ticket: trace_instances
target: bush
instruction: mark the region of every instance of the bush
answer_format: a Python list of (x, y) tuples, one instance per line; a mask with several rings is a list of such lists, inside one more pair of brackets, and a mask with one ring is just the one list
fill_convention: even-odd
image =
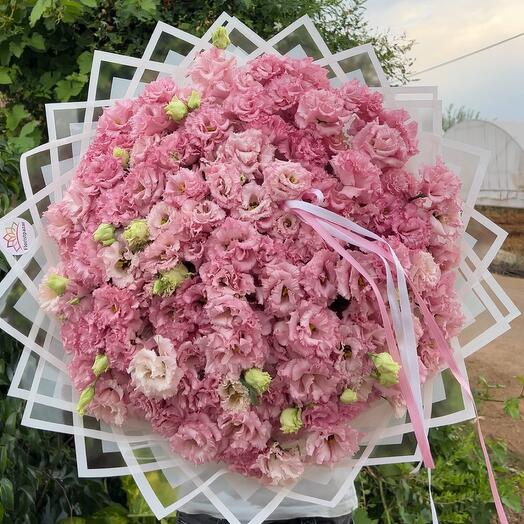
[[(433, 429), (430, 433), (430, 442), (436, 465), (432, 478), (432, 490), (440, 524), (489, 524), (495, 514), (495, 510), (484, 461), (475, 427), (471, 421), (462, 424)], [(356, 485), (360, 498), (360, 506), (355, 519), (355, 524), (424, 524), (432, 522), (429, 504), (427, 476), (423, 470), (415, 475), (411, 475), (414, 464), (399, 464), (365, 468), (358, 478)], [(516, 458), (509, 453), (505, 442), (488, 439), (487, 444), (501, 497), (506, 508), (515, 513), (521, 513), (521, 494), (524, 487), (524, 473), (515, 467)]]

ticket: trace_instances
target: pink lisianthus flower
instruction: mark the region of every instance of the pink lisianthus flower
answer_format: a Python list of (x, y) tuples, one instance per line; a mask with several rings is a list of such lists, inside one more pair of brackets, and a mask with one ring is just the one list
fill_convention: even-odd
[(270, 113), (269, 102), (267, 95), (261, 86), (254, 86), (250, 91), (244, 92), (236, 90), (232, 92), (225, 102), (224, 107), (227, 114), (232, 114), (231, 118), (236, 118), (248, 124), (253, 122), (265, 116)]
[(403, 208), (394, 214), (392, 218), (392, 226), (393, 230), (404, 244), (411, 249), (421, 249), (427, 246), (429, 243), (431, 229), (430, 228), (430, 217), (425, 213), (421, 212), (417, 206), (413, 203), (407, 203)]
[(343, 84), (338, 93), (344, 101), (345, 108), (357, 114), (360, 122), (374, 121), (383, 112), (383, 98), (382, 94), (376, 91), (372, 91), (365, 85), (355, 79)]
[(243, 185), (241, 192), (241, 200), (240, 205), (233, 213), (234, 216), (247, 221), (255, 223), (260, 230), (264, 219), (268, 219), (272, 214), (274, 209), (271, 200), (267, 194), (265, 188), (259, 185), (255, 182), (251, 182)]
[(165, 176), (163, 171), (152, 166), (140, 164), (132, 169), (126, 178), (125, 199), (137, 210), (140, 215), (144, 216), (149, 212), (153, 205), (161, 199), (165, 189)]
[(206, 366), (206, 372), (213, 374), (231, 374), (238, 377), (242, 370), (254, 367), (263, 367), (268, 351), (267, 342), (261, 338), (260, 333), (253, 330), (235, 329), (223, 329), (201, 338), (197, 341), (197, 345), (205, 352), (207, 361)]
[(108, 154), (102, 151), (98, 151), (90, 149), (86, 155), (82, 160), (76, 174), (77, 179), (82, 182), (85, 186), (94, 188), (98, 190), (113, 187), (120, 179), (124, 177), (125, 173), (120, 160), (114, 157), (112, 153)]
[(281, 59), (273, 55), (268, 54), (264, 54), (247, 63), (247, 68), (254, 80), (264, 85), (272, 79), (284, 73), (285, 69), (285, 62)]
[(232, 164), (217, 163), (212, 164), (205, 169), (205, 176), (211, 195), (220, 206), (226, 209), (230, 209), (239, 205), (242, 184), (241, 179), (241, 174), (236, 165)]
[(73, 384), (76, 390), (80, 392), (92, 384), (96, 378), (92, 369), (94, 359), (94, 355), (81, 352), (79, 352), (74, 354), (72, 359), (68, 366), (69, 372), (70, 372)]
[(339, 257), (332, 251), (324, 249), (314, 254), (310, 261), (301, 268), (301, 277), (300, 282), (302, 286), (311, 297), (326, 307), (336, 297), (337, 293), (335, 266)]
[(223, 223), (213, 231), (207, 243), (208, 257), (210, 260), (217, 259), (228, 261), (239, 271), (250, 271), (256, 263), (257, 251), (261, 241), (261, 237), (250, 224), (230, 218), (226, 218)]
[(412, 119), (410, 114), (404, 109), (383, 109), (382, 107), (379, 117), (380, 122), (398, 131), (403, 140), (406, 145), (407, 153), (409, 158), (415, 155), (418, 151), (418, 144), (417, 135), (418, 125), (416, 121)]
[(302, 59), (291, 59), (287, 58), (284, 63), (287, 72), (292, 75), (299, 77), (306, 84), (308, 88), (313, 88), (317, 90), (328, 90), (330, 86), (326, 68), (322, 67), (315, 63), (311, 57), (307, 57)]
[(297, 163), (276, 160), (268, 164), (263, 168), (264, 180), (263, 185), (268, 193), (275, 201), (279, 201), (298, 198), (305, 192), (311, 188), (312, 174)]
[(88, 413), (92, 415), (96, 418), (110, 424), (121, 426), (126, 422), (128, 410), (124, 389), (117, 381), (109, 376), (104, 375), (97, 380), (95, 388), (95, 396), (87, 408)]
[(291, 137), (290, 141), (291, 153), (293, 158), (301, 163), (306, 169), (311, 169), (316, 166), (324, 167), (328, 162), (329, 157), (323, 140), (306, 130), (296, 130)]
[(309, 432), (308, 436), (306, 437), (305, 450), (307, 456), (310, 461), (316, 464), (333, 464), (341, 460), (350, 458), (359, 450), (359, 437), (357, 431), (341, 424), (337, 425), (339, 426), (317, 429)]
[(270, 232), (271, 236), (280, 239), (295, 238), (300, 229), (301, 221), (299, 217), (292, 211), (282, 210), (276, 214), (274, 221), (274, 228)]
[(327, 402), (336, 390), (339, 379), (334, 372), (334, 368), (326, 362), (309, 357), (308, 359), (304, 358), (299, 358), (290, 360), (278, 368), (278, 375), (289, 384), (289, 394), (292, 399), (300, 404), (305, 404), (309, 402)]
[(201, 143), (199, 139), (189, 134), (182, 129), (179, 129), (174, 132), (161, 137), (157, 151), (159, 164), (164, 168), (174, 171), (178, 170), (180, 166), (190, 166), (197, 161), (201, 154)]
[(192, 140), (196, 140), (203, 155), (208, 160), (215, 160), (217, 149), (231, 133), (231, 122), (219, 106), (205, 104), (200, 107), (198, 111), (191, 112), (186, 118), (184, 128), (186, 133)]
[(223, 100), (229, 95), (235, 70), (236, 59), (233, 57), (229, 57), (221, 50), (214, 46), (200, 53), (189, 70), (189, 75), (196, 88), (201, 91), (204, 98), (211, 97), (219, 100)]
[(296, 309), (304, 294), (299, 282), (300, 278), (300, 270), (294, 265), (284, 261), (268, 265), (264, 268), (261, 279), (264, 301), (265, 310), (270, 313), (278, 317), (284, 317)]
[(178, 89), (174, 80), (170, 77), (163, 77), (146, 85), (140, 97), (141, 101), (146, 104), (155, 103), (160, 103), (165, 104), (169, 103), (177, 91)]
[(171, 448), (184, 458), (196, 464), (202, 464), (213, 460), (216, 456), (218, 452), (222, 436), (220, 431), (216, 424), (204, 413), (195, 413), (187, 416), (175, 434), (170, 439)]
[(380, 181), (381, 173), (380, 169), (371, 162), (370, 158), (367, 154), (355, 149), (351, 150), (346, 150), (333, 157), (330, 162), (337, 177), (339, 178), (343, 185), (341, 193), (349, 198), (357, 197), (359, 201), (366, 203), (377, 196), (381, 191), (381, 185)]
[(126, 133), (130, 131), (130, 121), (134, 111), (136, 103), (136, 101), (129, 99), (125, 100), (117, 100), (115, 104), (105, 109), (97, 124), (97, 129), (100, 133), (107, 134), (111, 136)]
[(295, 121), (300, 130), (312, 125), (316, 132), (321, 136), (328, 136), (335, 135), (341, 132), (343, 123), (349, 114), (344, 107), (344, 103), (335, 91), (322, 89), (320, 90), (308, 90), (301, 96), (295, 116)]
[(230, 294), (224, 294), (215, 296), (209, 300), (205, 306), (208, 316), (212, 325), (216, 326), (217, 329), (237, 329), (243, 327), (251, 329), (258, 327), (258, 322), (255, 314), (247, 300), (238, 298)]
[[(196, 201), (188, 198), (181, 206), (181, 213), (185, 215), (190, 224), (189, 228), (191, 233), (195, 236), (203, 232), (208, 233), (213, 230), (213, 228), (222, 223), (227, 213), (217, 204), (212, 200), (207, 200)], [(203, 245), (205, 237), (203, 237), (201, 245), (203, 250)]]
[(113, 329), (121, 328), (126, 329), (131, 329), (139, 320), (139, 315), (137, 298), (131, 290), (127, 289), (120, 289), (115, 286), (109, 284), (105, 284), (92, 292), (93, 300), (93, 310), (95, 321), (102, 326), (109, 326)]
[(249, 129), (240, 133), (232, 133), (221, 147), (218, 153), (218, 159), (225, 162), (237, 164), (240, 172), (245, 175), (251, 174), (258, 169), (259, 164), (264, 164), (273, 160), (274, 156), (274, 150), (267, 142), (265, 135), (259, 129)]
[(164, 201), (160, 201), (152, 207), (147, 217), (147, 224), (150, 236), (150, 238), (154, 239), (160, 234), (168, 230), (176, 216), (173, 208)]
[(419, 250), (411, 253), (411, 267), (409, 271), (409, 274), (417, 290), (422, 291), (429, 291), (437, 285), (441, 277), (441, 271), (439, 266), (435, 262), (431, 254), (426, 251)]
[[(335, 313), (324, 307), (306, 301), (302, 301), (296, 310), (291, 313), (287, 328), (288, 330), (286, 343), (288, 343), (291, 350), (296, 354), (305, 357), (311, 356), (315, 354), (322, 358), (327, 357), (340, 344), (340, 334), (339, 330), (340, 322)], [(282, 345), (286, 344), (278, 340)]]
[(131, 375), (132, 384), (140, 391), (149, 397), (166, 399), (174, 396), (177, 392), (179, 383), (184, 373), (177, 365), (176, 356), (172, 342), (166, 338), (158, 335), (154, 338), (158, 346), (158, 355), (154, 350), (143, 348), (134, 355), (127, 372)]
[(170, 205), (179, 206), (187, 199), (201, 200), (205, 197), (209, 190), (208, 186), (200, 173), (186, 168), (181, 168), (173, 174), (168, 175), (164, 196), (164, 201)]
[(100, 244), (94, 241), (91, 233), (85, 232), (81, 234), (79, 239), (75, 245), (76, 255), (74, 259), (69, 260), (66, 266), (66, 271), (70, 278), (82, 283), (83, 287), (91, 289), (101, 286), (106, 281), (106, 273), (103, 261), (100, 255)]
[(456, 175), (447, 168), (444, 163), (440, 161), (435, 166), (424, 166), (421, 171), (422, 173), (422, 179), (420, 185), (420, 191), (424, 199), (429, 199), (429, 206), (438, 208), (440, 204), (448, 201), (455, 200), (460, 193), (461, 185), (460, 181)]
[(355, 135), (352, 144), (353, 149), (365, 152), (377, 166), (381, 168), (388, 167), (402, 167), (408, 158), (408, 150), (406, 144), (401, 135), (397, 130), (386, 125), (382, 125), (377, 123), (368, 123), (364, 128)]
[(134, 278), (130, 270), (131, 268), (133, 257), (124, 245), (117, 241), (107, 247), (100, 248), (99, 252), (101, 261), (105, 270), (105, 281), (111, 280), (112, 283), (119, 288), (125, 288), (133, 282)]
[(160, 134), (169, 129), (174, 127), (174, 123), (172, 119), (169, 118), (165, 111), (165, 104), (162, 103), (141, 104), (131, 119), (132, 134), (136, 137), (150, 136)]
[(218, 426), (226, 437), (231, 443), (231, 449), (242, 451), (254, 448), (261, 450), (265, 449), (270, 438), (272, 427), (270, 421), (262, 421), (254, 411), (238, 411), (236, 412), (229, 412), (219, 417)]
[(305, 91), (305, 87), (303, 83), (300, 79), (289, 74), (284, 74), (271, 80), (267, 87), (268, 98), (273, 107), (274, 112), (290, 110), (291, 108), (295, 109)]
[(255, 292), (254, 277), (249, 273), (243, 273), (238, 271), (230, 264), (226, 264), (215, 261), (210, 261), (205, 263), (200, 267), (199, 272), (202, 281), (206, 286), (206, 293), (209, 298), (217, 297), (226, 294), (244, 296)]
[(284, 450), (274, 443), (268, 450), (257, 457), (255, 469), (262, 473), (262, 481), (271, 485), (281, 485), (292, 484), (300, 478), (304, 471), (304, 465), (297, 450), (292, 449)]

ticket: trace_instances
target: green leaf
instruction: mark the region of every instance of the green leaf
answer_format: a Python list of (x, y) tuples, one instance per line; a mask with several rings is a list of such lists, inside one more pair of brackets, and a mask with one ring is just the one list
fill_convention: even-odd
[(98, 511), (91, 516), (86, 519), (86, 524), (128, 524), (130, 521), (127, 516), (127, 509), (118, 503), (114, 503), (109, 506)]
[(17, 412), (15, 411), (11, 413), (10, 413), (7, 418), (5, 422), (4, 429), (5, 433), (8, 434), (14, 435), (16, 431), (17, 419)]
[(80, 1), (84, 6), (92, 8), (96, 8), (97, 6), (97, 0), (80, 0)]
[(93, 53), (89, 52), (90, 51), (86, 51), (79, 55), (77, 59), (77, 63), (79, 66), (80, 74), (87, 74), (90, 72), (92, 63)]
[(38, 121), (32, 120), (34, 121), (27, 122), (21, 129), (19, 134), (21, 137), (29, 135), (38, 127), (39, 123)]
[(28, 45), (34, 49), (39, 50), (45, 50), (46, 47), (44, 38), (41, 34), (37, 33), (33, 33), (31, 36), (31, 39), (27, 41)]
[(18, 126), (22, 120), (30, 116), (30, 114), (25, 108), (22, 104), (17, 104), (9, 108), (6, 112), (6, 126), (9, 131), (14, 131)]
[(62, 101), (68, 101), (72, 97), (77, 96), (82, 90), (84, 86), (88, 79), (87, 75), (83, 75), (78, 73), (73, 73), (67, 77), (63, 80), (58, 81), (56, 85), (55, 92), (58, 98)]
[(0, 475), (3, 475), (6, 469), (7, 465), (8, 453), (7, 446), (3, 445), (4, 446), (0, 446)]
[(68, 517), (66, 518), (61, 520), (56, 523), (58, 524), (86, 524), (87, 522), (86, 518), (80, 517)]
[(520, 376), (520, 375), (515, 377), (518, 382), (524, 387), (524, 376)]
[(519, 494), (517, 492), (513, 492), (502, 496), (501, 499), (505, 506), (506, 506), (515, 512), (520, 513), (522, 510), (521, 502)]
[(362, 508), (357, 508), (352, 514), (352, 519), (354, 524), (378, 524), (378, 520), (370, 518), (366, 510)]
[(4, 477), (0, 481), (0, 500), (5, 508), (8, 510), (14, 510), (14, 496), (13, 485), (10, 479)]
[(25, 46), (25, 42), (19, 41), (11, 41), (9, 44), (9, 49), (14, 56), (18, 58), (20, 57), (23, 51)]
[(0, 68), (0, 84), (10, 84), (12, 83), (12, 79), (10, 75), (10, 69), (6, 67), (2, 66)]
[(31, 12), (29, 17), (30, 27), (34, 27), (37, 22), (44, 14), (46, 10), (52, 7), (52, 0), (37, 0)]
[(503, 408), (505, 413), (515, 420), (520, 420), (520, 398), (511, 398), (504, 401)]
[(38, 145), (38, 141), (35, 137), (31, 136), (20, 136), (11, 138), (9, 142), (12, 149), (15, 153), (21, 154), (26, 151)]

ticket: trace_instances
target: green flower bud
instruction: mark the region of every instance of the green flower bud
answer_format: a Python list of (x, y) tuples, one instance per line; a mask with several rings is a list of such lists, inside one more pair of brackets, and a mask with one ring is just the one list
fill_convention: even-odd
[(188, 109), (185, 103), (176, 96), (174, 96), (170, 102), (166, 105), (164, 109), (167, 115), (172, 119), (177, 122), (179, 122), (185, 118), (188, 112)]
[(199, 108), (201, 103), (201, 97), (199, 92), (195, 90), (192, 90), (191, 94), (187, 100), (187, 106), (190, 110), (194, 110)]
[(97, 354), (94, 362), (92, 368), (94, 375), (98, 377), (109, 369), (109, 360), (106, 354)]
[(401, 366), (393, 360), (390, 354), (386, 352), (383, 352), (378, 354), (371, 354), (370, 356), (376, 369), (376, 370), (380, 384), (386, 387), (390, 387), (396, 385), (399, 381), (399, 371)]
[(80, 416), (84, 416), (86, 407), (88, 406), (93, 399), (95, 394), (95, 385), (94, 383), (84, 389), (81, 394), (78, 402), (76, 408), (76, 410)]
[(231, 42), (227, 31), (225, 27), (218, 27), (212, 35), (212, 44), (217, 48), (221, 49), (225, 49), (229, 46)]
[(135, 219), (128, 224), (124, 231), (123, 236), (129, 247), (133, 251), (142, 247), (149, 239), (149, 230), (146, 219)]
[(119, 147), (115, 147), (112, 154), (115, 158), (120, 159), (122, 167), (127, 169), (129, 162), (129, 160), (130, 156), (128, 151), (124, 149)]
[(295, 433), (303, 426), (303, 422), (301, 418), (301, 408), (290, 407), (282, 410), (280, 417), (281, 431), (287, 434), (291, 433)]
[(166, 296), (173, 294), (178, 286), (191, 276), (191, 274), (183, 263), (179, 263), (172, 269), (164, 273), (154, 281), (152, 289), (152, 294)]
[(268, 389), (272, 379), (270, 374), (261, 370), (257, 368), (252, 368), (244, 372), (244, 378), (246, 383), (254, 389), (260, 394), (266, 392)]
[(48, 288), (55, 292), (57, 296), (62, 296), (65, 292), (69, 283), (69, 279), (63, 276), (52, 273), (48, 275), (46, 284)]
[(115, 241), (114, 235), (115, 229), (113, 225), (106, 223), (101, 223), (95, 231), (93, 235), (93, 239), (98, 242), (99, 242), (104, 246), (108, 246), (112, 245)]
[(355, 402), (357, 399), (357, 393), (353, 390), (349, 388), (346, 388), (342, 393), (339, 398), (339, 399), (342, 404), (349, 404)]

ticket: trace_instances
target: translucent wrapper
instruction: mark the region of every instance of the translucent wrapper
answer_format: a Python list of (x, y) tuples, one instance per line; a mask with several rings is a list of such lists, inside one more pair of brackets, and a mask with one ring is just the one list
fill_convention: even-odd
[[(278, 509), (278, 517), (296, 516), (298, 507), (306, 503), (333, 509), (345, 496), (362, 466), (417, 461), (420, 455), (409, 418), (396, 418), (388, 402), (379, 401), (355, 422), (364, 435), (359, 452), (353, 458), (332, 468), (308, 466), (300, 482), (288, 487), (268, 487), (227, 470), (220, 464), (196, 466), (171, 453), (168, 442), (153, 432), (147, 423), (136, 419), (119, 428), (76, 413), (77, 396), (68, 373), (68, 357), (60, 341), (58, 322), (39, 309), (37, 298), (38, 285), (47, 268), (58, 261), (57, 249), (45, 235), (41, 215), (51, 203), (60, 200), (93, 136), (96, 123), (103, 109), (119, 99), (136, 97), (147, 83), (169, 74), (183, 83), (185, 70), (199, 52), (209, 47), (212, 34), (217, 27), (226, 26), (232, 42), (227, 49), (242, 64), (263, 53), (281, 54), (299, 58), (309, 56), (325, 68), (334, 87), (354, 78), (383, 93), (386, 107), (404, 107), (419, 126), (420, 153), (408, 164), (412, 169), (441, 157), (462, 180), (466, 229), (457, 284), (467, 322), (460, 336), (452, 341), (456, 360), (465, 376), (464, 358), (507, 331), (518, 310), (487, 269), (507, 235), (504, 231), (473, 208), (490, 158), (488, 152), (442, 138), (440, 101), (435, 87), (390, 87), (372, 48), (367, 45), (332, 54), (307, 16), (298, 20), (266, 42), (234, 17), (222, 14), (201, 39), (159, 22), (141, 59), (95, 51), (87, 101), (46, 105), (49, 142), (22, 155), (21, 171), (26, 200), (0, 220), (3, 242), (1, 246), (11, 270), (0, 284), (0, 327), (21, 342), (24, 348), (8, 394), (26, 400), (22, 423), (27, 426), (74, 435), (79, 477), (105, 477), (131, 474), (157, 518), (162, 518), (191, 502), (198, 503), (231, 522), (261, 523)], [(475, 408), (449, 370), (444, 369), (423, 385), (424, 416), (428, 428), (461, 422), (475, 416)]]

